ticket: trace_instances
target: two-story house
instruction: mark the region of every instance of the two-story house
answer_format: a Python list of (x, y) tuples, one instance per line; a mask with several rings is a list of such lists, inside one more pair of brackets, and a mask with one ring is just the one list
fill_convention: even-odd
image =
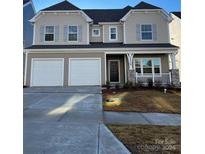
[[(179, 47), (178, 52), (176, 55), (176, 67), (179, 71), (179, 78), (181, 75), (181, 12), (171, 12), (170, 14), (173, 19), (171, 23), (170, 24), (170, 40), (173, 45), (175, 45)], [(170, 61), (170, 69), (172, 69), (172, 66)]]
[(33, 43), (33, 25), (28, 21), (33, 17), (34, 17), (35, 14), (35, 10), (32, 0), (23, 0), (23, 42), (24, 48), (31, 46)]
[[(25, 48), (31, 46), (33, 43), (33, 26), (29, 21), (35, 14), (35, 10), (32, 0), (23, 0), (23, 47)], [(23, 75), (25, 71), (25, 54), (23, 51)]]
[(163, 9), (144, 2), (142, 2), (133, 7), (127, 6), (121, 9), (81, 9), (66, 1), (57, 4), (44, 9), (40, 11), (29, 21), (33, 23), (34, 28), (33, 45), (26, 49), (26, 63), (25, 84), (28, 86), (67, 86), (90, 85), (104, 85), (108, 81), (112, 84), (123, 84), (128, 81), (135, 82), (140, 82), (147, 83), (148, 79), (152, 79), (155, 82), (160, 82), (163, 84), (169, 84), (175, 80), (174, 70), (170, 75), (169, 68), (169, 56), (171, 57), (173, 71), (176, 67), (175, 56), (179, 47), (170, 44), (169, 25), (173, 18)]

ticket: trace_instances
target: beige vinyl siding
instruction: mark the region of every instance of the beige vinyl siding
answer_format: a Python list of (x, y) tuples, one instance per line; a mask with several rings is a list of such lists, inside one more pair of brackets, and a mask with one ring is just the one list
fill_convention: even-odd
[(26, 85), (29, 86), (30, 86), (31, 70), (31, 66), (32, 58), (64, 58), (64, 84), (63, 84), (65, 87), (68, 86), (68, 72), (69, 64), (68, 59), (71, 58), (101, 58), (101, 74), (102, 84), (105, 84), (105, 68), (104, 57), (104, 53), (94, 53), (90, 54), (86, 53), (53, 53), (32, 53), (28, 54), (27, 68), (26, 81)]
[[(73, 43), (68, 42), (64, 42), (64, 26), (67, 25), (75, 25), (82, 26), (82, 41), (80, 42), (75, 42), (74, 44), (87, 44), (87, 26), (89, 26), (86, 22), (85, 18), (82, 15), (78, 14), (67, 14), (63, 13), (57, 14), (51, 13), (47, 13), (45, 14), (40, 16), (40, 18), (36, 21), (35, 26), (35, 40), (34, 44), (38, 45), (41, 44), (53, 44), (51, 45), (60, 44), (71, 44)], [(47, 25), (55, 26), (59, 26), (59, 41), (57, 42), (41, 42), (40, 39), (40, 27), (43, 26), (49, 26)]]
[[(89, 31), (90, 35), (89, 33), (90, 37), (90, 42), (103, 42), (103, 29), (101, 25), (97, 26), (93, 25), (90, 25), (90, 30)], [(100, 36), (98, 37), (93, 37), (92, 34), (92, 30), (95, 29), (100, 29)]]
[[(104, 43), (117, 42), (123, 42), (123, 25), (121, 24), (113, 24), (107, 25), (109, 24), (104, 24), (103, 27)], [(117, 28), (117, 40), (111, 41), (109, 39), (109, 27), (112, 26), (116, 26)]]
[[(168, 22), (161, 14), (157, 13), (141, 13), (137, 12), (139, 13), (134, 13), (130, 14), (130, 15), (125, 22), (125, 30), (126, 42), (127, 44), (140, 43), (168, 43), (170, 42), (169, 37), (169, 29)], [(157, 36), (157, 40), (145, 41), (139, 40), (138, 42), (137, 38), (136, 25), (139, 24), (156, 24)]]
[[(171, 23), (169, 24), (170, 28), (170, 40), (172, 44), (177, 46), (179, 47), (178, 52), (176, 56), (176, 68), (179, 69), (180, 77), (181, 75), (181, 48), (180, 50), (181, 46), (181, 19), (176, 16), (173, 14), (171, 14), (171, 15), (173, 19)], [(171, 60), (170, 62), (170, 68), (171, 66)]]

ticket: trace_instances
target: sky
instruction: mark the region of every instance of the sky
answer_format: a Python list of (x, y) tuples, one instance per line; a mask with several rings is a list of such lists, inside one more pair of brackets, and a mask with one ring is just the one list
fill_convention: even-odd
[[(106, 8), (108, 9), (123, 8), (128, 5), (133, 6), (134, 6), (140, 2), (142, 1), (140, 0), (67, 0), (76, 6), (82, 9), (101, 9)], [(143, 0), (143, 1), (160, 7), (164, 9), (168, 12), (175, 11), (181, 11), (181, 0)], [(42, 9), (50, 6), (63, 1), (64, 0), (33, 0), (34, 5), (37, 12)]]

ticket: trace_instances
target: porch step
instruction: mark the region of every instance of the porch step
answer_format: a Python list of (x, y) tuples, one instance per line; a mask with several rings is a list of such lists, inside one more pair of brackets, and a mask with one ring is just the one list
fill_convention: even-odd
[(100, 124), (100, 128), (99, 141), (99, 154), (131, 154), (125, 146), (115, 137), (112, 133), (104, 124)]

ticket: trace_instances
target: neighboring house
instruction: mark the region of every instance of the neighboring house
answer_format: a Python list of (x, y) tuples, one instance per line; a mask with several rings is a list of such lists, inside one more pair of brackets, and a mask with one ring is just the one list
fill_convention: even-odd
[[(171, 43), (179, 47), (178, 54), (177, 52), (176, 59), (176, 68), (179, 69), (179, 78), (181, 75), (181, 12), (171, 12), (170, 15), (171, 15), (173, 19), (171, 23), (170, 24), (170, 37)], [(172, 70), (172, 66), (170, 62), (170, 67)]]
[(23, 38), (24, 48), (31, 46), (33, 42), (33, 26), (29, 21), (33, 16), (34, 18), (35, 12), (34, 6), (32, 0), (23, 0)]
[[(33, 25), (28, 21), (35, 15), (35, 11), (32, 0), (23, 0), (23, 47), (25, 48), (31, 46), (33, 42)], [(23, 51), (23, 75), (25, 71), (25, 54)]]
[(67, 86), (90, 85), (105, 85), (108, 81), (112, 84), (125, 84), (127, 81), (147, 83), (148, 79), (151, 79), (155, 82), (166, 84), (170, 84), (171, 80), (175, 81), (174, 71), (171, 79), (169, 68), (169, 54), (172, 58), (172, 68), (175, 70), (176, 65), (175, 58), (178, 48), (170, 43), (169, 32), (169, 24), (172, 20), (171, 16), (161, 8), (142, 2), (133, 7), (129, 6), (121, 9), (81, 9), (66, 1), (57, 4), (44, 9), (40, 11), (30, 20), (34, 26), (34, 36), (33, 45), (26, 49), (26, 63), (25, 84), (28, 86)]

